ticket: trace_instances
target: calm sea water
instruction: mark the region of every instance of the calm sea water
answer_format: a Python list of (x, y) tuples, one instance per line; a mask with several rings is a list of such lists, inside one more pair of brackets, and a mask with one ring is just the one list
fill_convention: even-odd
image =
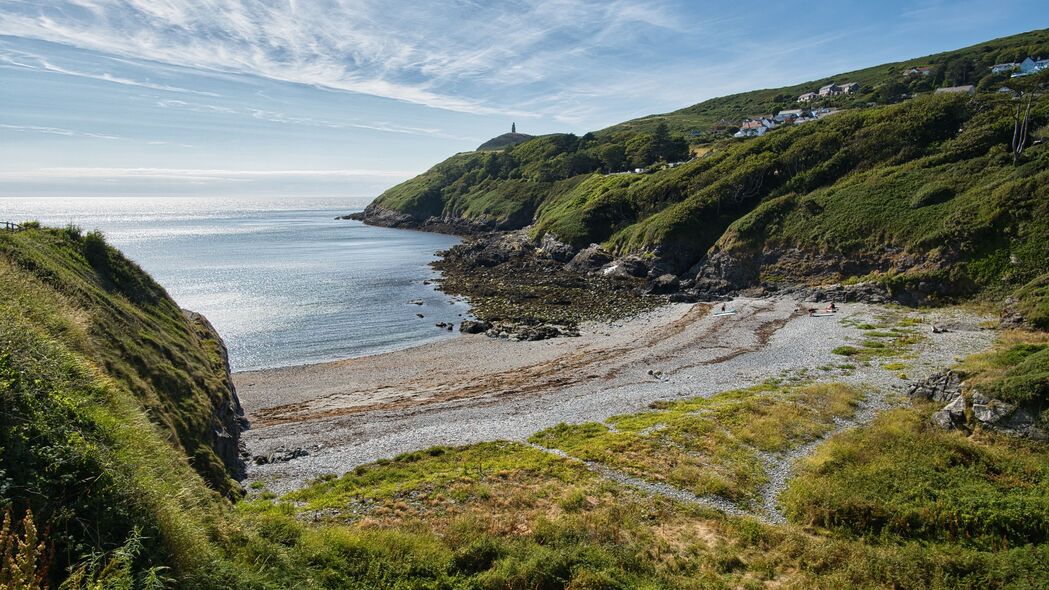
[[(452, 335), (433, 324), (460, 320), (469, 307), (422, 283), (436, 275), (428, 266), (437, 250), (457, 244), (457, 238), (429, 233), (371, 227), (358, 222), (333, 220), (335, 216), (363, 209), (368, 199), (68, 198), (0, 199), (0, 220), (15, 221), (34, 219), (50, 225), (76, 224), (85, 230), (101, 229), (110, 241), (155, 277), (182, 307), (205, 314), (227, 342), (234, 371), (322, 362), (397, 349)], [(409, 304), (418, 298), (424, 305)]]

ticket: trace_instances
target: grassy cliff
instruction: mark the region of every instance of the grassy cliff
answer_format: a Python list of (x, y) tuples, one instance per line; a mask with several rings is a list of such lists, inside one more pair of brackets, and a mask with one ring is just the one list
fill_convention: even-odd
[(215, 558), (213, 539), (222, 535), (226, 497), (240, 493), (236, 481), (241, 411), (230, 381), (223, 343), (202, 317), (184, 313), (150, 277), (106, 243), (99, 234), (32, 227), (22, 232), (0, 232), (0, 456), (0, 506), (21, 513), (30, 509), (50, 545), (50, 579), (62, 579), (68, 569), (91, 557), (124, 548), (127, 570), (162, 572), (185, 579), (202, 573)]

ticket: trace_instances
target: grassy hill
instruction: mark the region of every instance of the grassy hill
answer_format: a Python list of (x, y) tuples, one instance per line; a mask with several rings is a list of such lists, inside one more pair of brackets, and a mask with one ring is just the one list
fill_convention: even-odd
[(514, 145), (533, 139), (536, 136), (520, 133), (513, 132), (500, 135), (485, 142), (478, 147), (476, 151), (494, 151), (503, 150)]
[[(711, 100), (669, 114), (642, 118), (589, 135), (546, 135), (496, 153), (461, 153), (381, 195), (365, 212), (367, 222), (463, 232), (529, 228), (536, 238), (549, 234), (577, 249), (598, 242), (617, 255), (636, 254), (654, 262), (657, 267), (692, 278), (690, 271), (740, 287), (768, 281), (855, 280), (873, 273), (889, 275), (956, 271), (946, 291), (969, 291), (1005, 279), (1021, 283), (1046, 270), (1035, 245), (1045, 236), (1044, 215), (1047, 191), (1049, 100), (1040, 89), (1049, 84), (1049, 73), (1014, 79), (990, 74), (989, 64), (1049, 53), (1049, 31), (1041, 30), (919, 59), (876, 67), (788, 88), (750, 92)], [(745, 116), (771, 113), (794, 104), (797, 95), (828, 81), (857, 81), (862, 87), (855, 95), (829, 98), (821, 105), (843, 109), (819, 121), (776, 129), (760, 138), (738, 140), (724, 137)], [(1033, 97), (1027, 149), (1015, 166), (1010, 155), (1016, 105), (1013, 94), (996, 92), (1004, 83)], [(933, 88), (971, 82), (981, 89), (976, 95), (932, 95)], [(688, 159), (689, 143), (702, 145), (702, 156), (671, 168), (664, 163)], [(904, 77), (905, 69), (931, 65), (930, 76)], [(644, 167), (646, 173), (617, 173)]]

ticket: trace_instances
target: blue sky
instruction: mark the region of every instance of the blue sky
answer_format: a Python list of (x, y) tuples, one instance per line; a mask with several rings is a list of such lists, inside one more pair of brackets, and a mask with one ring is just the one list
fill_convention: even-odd
[(925, 1), (687, 2), (648, 0), (578, 1), (554, 0), (415, 2), (359, 0), (0, 0), (0, 196), (86, 195), (371, 196), (456, 152), (468, 150), (517, 122), (520, 132), (590, 131), (637, 116), (676, 109), (707, 98), (745, 90), (796, 83), (862, 67), (970, 45), (988, 39), (1049, 26), (1044, 1)]

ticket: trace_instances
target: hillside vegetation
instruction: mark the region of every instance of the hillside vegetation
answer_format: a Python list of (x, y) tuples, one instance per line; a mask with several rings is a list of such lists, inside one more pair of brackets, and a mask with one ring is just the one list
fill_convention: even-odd
[[(1049, 81), (1049, 73), (1012, 79), (989, 74), (989, 64), (1030, 54), (1049, 54), (1049, 31), (1037, 31), (965, 49), (834, 77), (862, 84), (859, 94), (827, 98), (828, 105), (844, 109), (819, 121), (779, 127), (759, 138), (735, 140), (714, 133), (681, 134), (697, 126), (709, 132), (718, 120), (775, 112), (821, 82), (714, 99), (670, 114), (645, 118), (584, 136), (558, 135), (540, 137), (497, 153), (465, 152), (384, 193), (365, 211), (366, 222), (461, 232), (528, 228), (534, 238), (551, 235), (576, 250), (597, 242), (617, 256), (640, 255), (661, 271), (741, 287), (780, 282), (807, 283), (875, 279), (898, 286), (935, 277), (940, 295), (956, 295), (998, 285), (1019, 286), (1045, 272), (1046, 207), (1049, 200), (1049, 97), (1040, 91)], [(1015, 163), (1011, 146), (1018, 103), (1022, 111), (1031, 99), (1026, 149)], [(982, 90), (974, 95), (930, 93), (937, 86), (976, 82)], [(912, 65), (932, 66), (931, 75), (906, 78), (902, 73)], [(702, 156), (689, 159), (687, 139)], [(644, 167), (645, 173), (612, 173)], [(1005, 83), (1014, 92), (996, 92)]]
[[(1031, 588), (1047, 577), (1046, 445), (988, 436), (929, 431), (927, 407), (902, 410), (859, 430), (830, 438), (784, 498), (792, 524), (772, 525), (751, 516), (727, 516), (698, 504), (637, 490), (636, 485), (602, 475), (601, 469), (619, 470), (636, 479), (702, 494), (717, 494), (750, 509), (769, 475), (761, 458), (818, 441), (854, 411), (866, 393), (850, 385), (770, 381), (749, 389), (680, 400), (599, 423), (555, 427), (532, 436), (534, 446), (504, 442), (427, 449), (324, 477), (282, 498), (256, 488), (251, 499), (232, 502), (217, 491), (233, 485), (206, 483), (215, 473), (198, 459), (210, 446), (198, 431), (182, 441), (171, 425), (206, 423), (214, 408), (207, 399), (228, 403), (221, 349), (144, 274), (95, 234), (35, 228), (1, 235), (0, 312), (0, 505), (13, 517), (0, 531), (0, 547), (14, 547), (11, 560), (0, 563), (0, 582), (20, 588), (50, 587), (63, 580), (66, 588), (285, 588), (577, 589), (778, 587)], [(1031, 333), (1018, 353), (1010, 342), (989, 361), (972, 360), (965, 369), (975, 381), (1017, 400), (1030, 382), (1044, 399), (1043, 335)], [(873, 325), (905, 350), (904, 333)], [(161, 370), (172, 375), (168, 381), (147, 380), (141, 373)]]

